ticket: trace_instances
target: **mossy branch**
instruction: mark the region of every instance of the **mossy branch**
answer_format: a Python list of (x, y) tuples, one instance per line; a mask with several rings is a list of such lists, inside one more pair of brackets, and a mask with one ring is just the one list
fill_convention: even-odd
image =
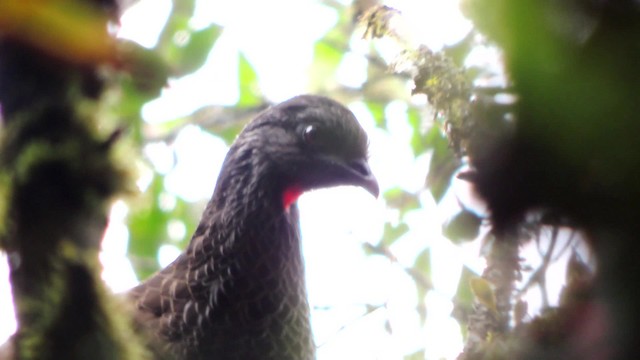
[[(9, 254), (10, 275), (19, 326), (11, 344), (11, 358), (30, 359), (144, 359), (146, 354), (140, 342), (136, 341), (126, 314), (108, 292), (100, 278), (99, 249), (111, 200), (126, 188), (126, 172), (113, 156), (114, 139), (97, 130), (99, 121), (93, 114), (98, 113), (99, 97), (104, 84), (96, 69), (103, 64), (65, 59), (14, 34), (0, 39), (0, 50), (4, 56), (0, 64), (0, 101), (2, 105), (4, 125), (0, 146), (0, 191), (2, 207), (0, 211), (0, 248)], [(105, 29), (107, 20), (106, 16), (88, 20), (101, 21)]]

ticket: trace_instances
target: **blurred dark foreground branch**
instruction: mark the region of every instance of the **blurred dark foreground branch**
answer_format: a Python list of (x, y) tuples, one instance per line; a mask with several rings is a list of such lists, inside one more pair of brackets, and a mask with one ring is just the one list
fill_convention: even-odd
[[(66, 2), (63, 23), (52, 22), (59, 15), (58, 2), (39, 2), (42, 6), (31, 4), (38, 16), (25, 16), (22, 30), (34, 32), (47, 28), (49, 39), (60, 46), (52, 50), (51, 44), (35, 41), (30, 34), (7, 26), (8, 12), (0, 16), (0, 85), (0, 99), (4, 124), (0, 148), (0, 248), (8, 254), (14, 301), (19, 325), (16, 334), (0, 351), (0, 359), (145, 359), (146, 354), (133, 332), (121, 307), (109, 294), (100, 278), (101, 268), (98, 259), (99, 246), (106, 223), (111, 199), (126, 188), (126, 173), (114, 159), (114, 144), (119, 136), (117, 130), (112, 134), (99, 132), (96, 118), (98, 99), (104, 85), (96, 70), (105, 62), (117, 57), (108, 35), (89, 40), (69, 33), (62, 23), (71, 24), (80, 32), (86, 24), (93, 30), (102, 28), (106, 35), (108, 15), (117, 5), (96, 1), (92, 4)], [(24, 11), (18, 1), (2, 5), (14, 12)], [(87, 9), (93, 14), (104, 15), (85, 17)]]

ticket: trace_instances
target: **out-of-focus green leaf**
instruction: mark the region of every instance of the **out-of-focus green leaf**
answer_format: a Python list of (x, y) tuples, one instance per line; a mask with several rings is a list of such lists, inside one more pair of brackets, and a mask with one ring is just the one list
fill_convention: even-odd
[(239, 73), (239, 81), (240, 93), (239, 100), (237, 104), (238, 106), (243, 107), (255, 106), (261, 103), (261, 98), (260, 94), (257, 74), (253, 67), (241, 52), (239, 55), (239, 67), (238, 65)]
[(386, 191), (383, 195), (384, 198), (388, 207), (395, 208), (400, 210), (400, 216), (404, 215), (408, 211), (419, 208), (420, 206), (419, 200), (417, 195), (406, 191), (399, 187), (395, 187)]
[(497, 314), (497, 302), (495, 292), (490, 282), (482, 277), (474, 277), (469, 280), (471, 290), (474, 296), (474, 298), (492, 312), (492, 313)]
[(375, 245), (368, 243), (363, 243), (362, 248), (366, 256), (375, 255), (381, 255), (394, 262), (398, 261), (388, 247), (382, 244)]
[(158, 42), (154, 49), (166, 62), (170, 67), (172, 71), (171, 75), (175, 77), (181, 77), (197, 70), (204, 64), (212, 48), (222, 31), (222, 28), (216, 24), (212, 24), (199, 30), (195, 30), (191, 27), (190, 22), (195, 9), (195, 2), (192, 0), (183, 0), (185, 1), (175, 2), (166, 24), (159, 37)]
[(183, 76), (193, 72), (200, 68), (205, 62), (214, 44), (222, 32), (222, 28), (215, 24), (190, 33), (176, 34), (176, 36), (182, 36), (188, 39), (185, 44), (178, 44), (179, 48), (178, 57), (172, 65), (175, 76)]
[(433, 127), (429, 132), (427, 137), (433, 149), (429, 170), (426, 183), (436, 201), (439, 202), (445, 194), (451, 183), (452, 177), (456, 170), (460, 165), (460, 161), (449, 146), (447, 139), (442, 136), (433, 136)]
[(426, 248), (418, 255), (410, 272), (411, 275), (416, 284), (418, 305), (418, 310), (423, 326), (426, 321), (427, 310), (426, 305), (426, 293), (433, 288), (431, 276), (431, 253), (429, 248)]
[(193, 16), (195, 8), (195, 0), (182, 0), (180, 1), (173, 1), (173, 5), (164, 27), (159, 35), (157, 44), (154, 48), (157, 52), (161, 54), (168, 60), (175, 59), (177, 48), (176, 35), (186, 31), (190, 31), (189, 21)]
[(127, 135), (131, 136), (134, 142), (138, 144), (142, 144), (144, 140), (143, 128), (144, 124), (141, 118), (141, 110), (144, 104), (153, 98), (151, 95), (140, 91), (138, 87), (134, 84), (132, 79), (129, 77), (120, 81), (121, 100), (114, 104), (114, 106), (111, 110), (123, 123), (127, 124)]
[(385, 109), (386, 105), (379, 102), (370, 101), (366, 101), (365, 103), (375, 122), (377, 126), (382, 127), (386, 127), (386, 122)]
[(336, 71), (344, 56), (344, 53), (328, 42), (324, 40), (320, 40), (315, 43), (313, 61), (311, 65), (310, 76), (310, 81), (313, 88), (318, 88), (320, 89), (333, 87)]
[(458, 283), (458, 287), (455, 295), (453, 299), (454, 309), (453, 307), (452, 315), (458, 322), (460, 324), (463, 335), (466, 335), (467, 329), (466, 325), (468, 321), (468, 315), (472, 312), (474, 295), (471, 290), (470, 283), (471, 279), (478, 276), (475, 272), (464, 266)]
[(122, 65), (130, 75), (131, 83), (135, 88), (147, 101), (160, 95), (162, 88), (166, 86), (170, 71), (169, 69), (170, 65), (164, 59), (159, 56), (158, 52), (145, 48), (134, 42), (122, 40), (118, 44), (118, 51), (120, 55)]
[(392, 226), (390, 223), (386, 223), (384, 228), (383, 235), (381, 242), (381, 244), (387, 247), (391, 245), (400, 237), (406, 233), (409, 229), (407, 223), (401, 223), (396, 226)]
[(467, 210), (463, 210), (455, 215), (443, 225), (443, 234), (454, 243), (459, 243), (476, 239), (479, 233), (481, 223), (482, 219), (474, 213)]
[(417, 270), (429, 277), (431, 276), (431, 256), (430, 249), (426, 248), (417, 256), (415, 261), (413, 267)]
[[(141, 199), (137, 199), (131, 209), (127, 220), (130, 232), (129, 253), (136, 272), (140, 278), (145, 278), (158, 270), (157, 256), (159, 247), (164, 244), (171, 243), (181, 248), (185, 248), (197, 226), (199, 217), (203, 207), (203, 203), (191, 203), (179, 198), (175, 198), (175, 204), (170, 208), (163, 207), (162, 200), (164, 193), (164, 180), (162, 176), (156, 174), (150, 186)], [(168, 229), (170, 223), (177, 220), (185, 226), (184, 237), (180, 239), (170, 238)]]
[(443, 50), (446, 55), (453, 60), (454, 63), (459, 67), (465, 66), (464, 65), (465, 60), (473, 47), (476, 34), (474, 31), (470, 31), (465, 37), (458, 42), (450, 46), (446, 46)]
[(167, 240), (167, 225), (170, 219), (170, 215), (161, 210), (159, 202), (160, 195), (163, 191), (164, 186), (162, 176), (156, 175), (153, 180), (143, 199), (136, 201), (136, 207), (132, 208), (127, 220), (130, 235), (129, 248), (128, 253), (135, 258), (132, 262), (138, 275), (143, 279), (158, 269), (158, 265), (156, 261), (157, 251), (160, 245)]
[(236, 125), (230, 126), (216, 133), (216, 135), (220, 137), (228, 143), (226, 144), (231, 144), (241, 130), (244, 125), (245, 124), (238, 124)]
[(425, 359), (425, 349), (421, 349), (411, 354), (407, 355), (404, 356), (404, 360), (421, 360)]
[(445, 135), (442, 132), (439, 124), (435, 124), (430, 127), (428, 131), (422, 136), (420, 140), (424, 145), (424, 149), (433, 149)]
[(200, 216), (203, 210), (202, 204), (188, 202), (180, 198), (177, 198), (175, 207), (171, 213), (172, 218), (180, 220), (185, 226), (185, 237), (179, 241), (178, 247), (184, 248), (187, 246), (198, 224)]
[(421, 130), (423, 121), (420, 113), (417, 109), (413, 108), (409, 108), (407, 112), (408, 121), (412, 128), (413, 132), (412, 134), (411, 145), (414, 155), (416, 156), (425, 152), (429, 147), (428, 137), (427, 137), (431, 130), (427, 133), (427, 135), (423, 135)]
[(179, 40), (187, 39), (190, 33), (189, 20), (190, 16), (187, 14), (182, 14), (180, 10), (174, 8), (171, 12), (166, 24), (158, 38), (158, 42), (153, 49), (156, 53), (163, 57), (167, 63), (172, 64), (177, 63), (180, 56), (181, 46), (183, 43)]

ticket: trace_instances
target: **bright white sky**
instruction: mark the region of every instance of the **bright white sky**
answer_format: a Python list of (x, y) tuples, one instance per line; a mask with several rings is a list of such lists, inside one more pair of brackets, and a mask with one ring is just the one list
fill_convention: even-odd
[[(421, 193), (422, 208), (405, 215), (412, 230), (393, 245), (392, 250), (402, 264), (410, 267), (421, 249), (431, 244), (434, 289), (427, 296), (428, 319), (426, 328), (420, 325), (416, 313), (416, 290), (413, 282), (399, 266), (379, 257), (364, 256), (362, 243), (379, 241), (385, 220), (397, 220), (398, 214), (386, 209), (382, 200), (375, 200), (362, 190), (354, 188), (338, 188), (306, 194), (299, 200), (310, 302), (315, 309), (312, 314), (319, 359), (399, 359), (425, 346), (428, 359), (455, 358), (461, 349), (462, 341), (458, 325), (449, 315), (462, 263), (481, 271), (483, 264), (477, 257), (477, 247), (462, 251), (441, 235), (441, 225), (457, 206), (452, 195), (437, 206), (427, 191)], [(259, 0), (224, 1), (199, 0), (193, 27), (202, 27), (214, 22), (226, 27), (206, 65), (196, 73), (171, 82), (160, 98), (144, 107), (143, 115), (146, 121), (157, 123), (185, 115), (202, 106), (214, 104), (234, 104), (238, 98), (237, 69), (237, 52), (242, 51), (258, 72), (262, 91), (270, 100), (281, 101), (307, 91), (307, 71), (312, 59), (313, 43), (335, 24), (337, 17), (334, 11), (314, 1), (292, 0), (263, 1)], [(191, 201), (206, 199), (211, 195), (226, 148), (223, 141), (192, 126), (182, 131), (171, 148), (157, 144), (144, 149), (157, 168), (167, 172), (168, 204), (175, 195)], [(405, 117), (405, 105), (399, 102), (390, 104), (386, 111), (388, 131), (377, 129), (365, 106), (356, 102), (349, 105), (368, 132), (371, 140), (371, 167), (379, 180), (382, 191), (398, 186), (410, 191), (422, 190), (429, 161), (428, 155), (413, 159), (409, 143), (411, 132)], [(397, 0), (384, 3), (401, 10), (417, 41), (435, 49), (461, 39), (472, 26), (459, 14), (457, 0)], [(116, 203), (100, 257), (105, 267), (103, 277), (115, 291), (124, 291), (138, 282), (126, 257), (128, 233), (123, 223), (127, 210), (125, 203)], [(132, 39), (145, 46), (154, 46), (172, 4), (169, 0), (143, 0), (123, 16), (120, 36)], [(0, 344), (15, 330), (5, 260), (0, 262)], [(340, 81), (350, 85), (363, 83), (365, 73), (363, 58), (356, 53), (344, 63), (339, 75)], [(159, 262), (167, 264), (181, 251), (171, 245), (161, 248)], [(382, 308), (364, 317), (365, 304), (387, 304)], [(170, 229), (179, 237), (184, 230), (178, 223)], [(368, 47), (356, 38), (352, 44), (355, 49)], [(178, 165), (172, 168), (171, 151), (177, 153)], [(387, 319), (393, 331), (391, 335), (384, 329)], [(144, 174), (138, 183), (144, 187)], [(456, 185), (452, 191), (465, 191)]]

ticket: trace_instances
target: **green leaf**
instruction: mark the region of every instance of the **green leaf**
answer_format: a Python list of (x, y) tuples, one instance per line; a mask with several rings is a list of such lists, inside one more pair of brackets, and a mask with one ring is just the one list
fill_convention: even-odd
[(379, 102), (370, 101), (366, 101), (365, 103), (373, 118), (377, 126), (382, 127), (386, 127), (386, 122), (385, 109), (387, 104), (383, 104)]
[(426, 305), (426, 293), (433, 288), (433, 285), (431, 277), (431, 256), (430, 249), (426, 247), (417, 257), (413, 266), (409, 272), (416, 284), (418, 305), (418, 312), (423, 325), (426, 321), (427, 310)]
[(430, 278), (431, 270), (431, 258), (430, 249), (426, 248), (419, 254), (414, 262), (413, 268), (414, 268), (422, 273), (428, 275)]
[(185, 248), (188, 244), (199, 222), (199, 219), (203, 211), (204, 204), (200, 203), (194, 203), (188, 202), (180, 198), (176, 198), (176, 205), (174, 209), (171, 213), (171, 217), (174, 219), (179, 219), (185, 226), (185, 237), (179, 241), (179, 247)]
[(404, 360), (421, 360), (425, 359), (425, 349), (421, 349), (411, 354), (407, 355), (404, 356)]
[(170, 71), (170, 64), (162, 57), (156, 51), (147, 49), (131, 41), (122, 40), (118, 42), (118, 51), (122, 65), (127, 71), (130, 77), (127, 79), (138, 94), (147, 101), (160, 95), (162, 89), (166, 86)]
[(413, 108), (409, 108), (407, 112), (408, 121), (412, 128), (413, 132), (412, 134), (411, 145), (414, 155), (415, 156), (419, 155), (423, 153), (429, 149), (428, 136), (429, 132), (427, 135), (423, 136), (422, 131), (422, 118), (420, 113), (417, 109)]
[(240, 124), (235, 124), (231, 126), (229, 126), (215, 133), (215, 135), (220, 137), (221, 138), (229, 145), (233, 142), (242, 129), (244, 125), (243, 123), (238, 123)]
[(474, 45), (476, 34), (474, 31), (470, 31), (463, 39), (456, 43), (449, 46), (444, 47), (443, 51), (447, 57), (451, 58), (455, 64), (459, 67), (463, 67), (465, 61), (467, 57)]
[(491, 283), (487, 280), (481, 277), (474, 277), (469, 280), (471, 290), (473, 295), (476, 300), (488, 309), (494, 314), (497, 314), (497, 302), (495, 292)]
[[(180, 45), (178, 56), (173, 65), (174, 73), (175, 76), (184, 76), (197, 70), (205, 63), (212, 48), (222, 32), (222, 27), (214, 24), (197, 31), (191, 32), (188, 36), (188, 40), (185, 45)], [(187, 37), (187, 34), (182, 35)]]
[(433, 136), (433, 127), (428, 134), (427, 139), (431, 142), (430, 144), (433, 148), (429, 171), (427, 177), (427, 186), (430, 190), (436, 202), (440, 201), (450, 186), (453, 175), (460, 165), (460, 161), (449, 146), (448, 140), (443, 136)]
[(406, 223), (401, 223), (396, 226), (392, 226), (390, 223), (386, 223), (384, 228), (383, 235), (381, 242), (381, 244), (387, 247), (391, 245), (400, 237), (406, 233), (410, 229)]
[(261, 102), (261, 97), (259, 93), (259, 86), (257, 73), (244, 55), (245, 54), (239, 53), (239, 74), (238, 72), (239, 80), (240, 94), (237, 106), (243, 107), (258, 106)]
[(333, 87), (335, 82), (335, 76), (337, 69), (341, 62), (344, 56), (343, 52), (339, 50), (324, 39), (322, 39), (314, 44), (314, 55), (309, 74), (310, 74), (310, 82), (313, 88), (324, 89)]
[(466, 325), (468, 321), (468, 316), (472, 313), (474, 296), (471, 290), (470, 281), (473, 278), (479, 275), (464, 265), (462, 271), (458, 284), (458, 287), (453, 299), (454, 309), (453, 307), (452, 315), (458, 322), (460, 325), (464, 336), (467, 331)]
[(420, 203), (417, 195), (406, 191), (399, 187), (395, 187), (386, 191), (383, 195), (384, 198), (388, 207), (395, 208), (399, 210), (402, 217), (406, 212), (420, 207)]
[(170, 219), (170, 215), (160, 209), (159, 202), (159, 198), (164, 188), (162, 176), (156, 174), (149, 188), (145, 194), (143, 199), (137, 200), (135, 206), (131, 206), (131, 211), (127, 219), (130, 236), (128, 254), (133, 257), (132, 262), (138, 275), (143, 278), (153, 273), (159, 268), (156, 260), (158, 247), (167, 240), (167, 225)]
[(476, 239), (479, 234), (480, 227), (482, 219), (474, 213), (464, 209), (463, 211), (459, 212), (443, 225), (443, 234), (455, 243), (459, 243)]

